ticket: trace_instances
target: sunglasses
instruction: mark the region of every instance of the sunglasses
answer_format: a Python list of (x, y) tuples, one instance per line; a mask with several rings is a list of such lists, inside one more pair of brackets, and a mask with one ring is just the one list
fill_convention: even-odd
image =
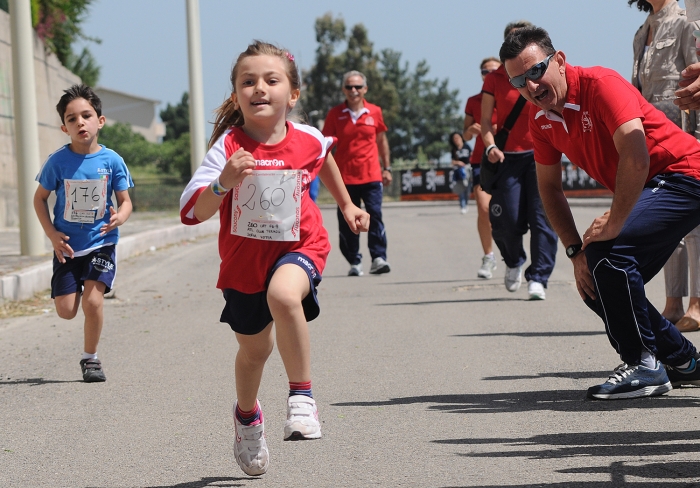
[(366, 85), (345, 85), (344, 87), (347, 91), (351, 91), (355, 88), (358, 92), (359, 91)]
[(548, 68), (550, 60), (555, 54), (551, 54), (541, 62), (533, 66), (523, 74), (509, 79), (512, 86), (516, 88), (524, 88), (526, 85), (526, 78), (535, 81), (540, 79), (544, 75)]
[(484, 76), (485, 76), (494, 71), (496, 70), (494, 69), (491, 70), (487, 69), (481, 69), (481, 75)]

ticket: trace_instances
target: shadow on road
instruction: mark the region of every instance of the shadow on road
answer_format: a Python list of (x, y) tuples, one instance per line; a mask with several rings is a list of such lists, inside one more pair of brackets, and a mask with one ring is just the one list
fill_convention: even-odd
[(525, 337), (564, 337), (587, 336), (606, 335), (605, 331), (567, 331), (563, 332), (555, 331), (535, 332), (516, 331), (511, 332), (493, 332), (485, 333), (463, 334), (453, 335), (450, 337), (497, 337), (502, 336)]
[(541, 373), (533, 375), (494, 376), (481, 378), (482, 381), (520, 380), (546, 378), (586, 379), (603, 379), (610, 375), (610, 370), (606, 371), (590, 371), (568, 372), (555, 372)]
[[(700, 444), (696, 444), (700, 431), (663, 432), (610, 432), (554, 434), (539, 435), (522, 439), (484, 438), (454, 439), (431, 441), (438, 444), (457, 445), (493, 445), (497, 449), (481, 453), (457, 453), (458, 456), (473, 458), (507, 458), (522, 457), (532, 459), (597, 458), (624, 456), (630, 458), (656, 456), (688, 457), (689, 461), (668, 461), (651, 463), (622, 461), (615, 461), (603, 466), (590, 466), (555, 470), (563, 474), (606, 474), (610, 476), (610, 481), (539, 483), (535, 484), (507, 485), (513, 488), (564, 488), (632, 487), (639, 488), (674, 488), (698, 486), (695, 482), (700, 478), (700, 464), (695, 461), (700, 450)], [(481, 488), (491, 488), (497, 485), (481, 485)], [(503, 449), (504, 445), (513, 449)]]
[(42, 378), (28, 378), (24, 379), (18, 379), (14, 380), (0, 381), (0, 386), (9, 385), (21, 385), (23, 384), (33, 386), (39, 386), (49, 384), (76, 383), (84, 383), (84, 380), (49, 380)]
[(371, 407), (422, 404), (430, 404), (429, 409), (450, 413), (478, 414), (483, 413), (516, 413), (536, 411), (573, 412), (606, 412), (635, 409), (686, 408), (700, 408), (700, 398), (693, 398), (668, 395), (650, 398), (642, 398), (619, 401), (599, 401), (585, 399), (585, 390), (541, 390), (535, 391), (496, 393), (441, 395), (432, 395), (360, 402), (341, 402), (331, 404), (335, 406), (356, 407)]
[[(199, 480), (195, 481), (179, 483), (172, 485), (153, 485), (143, 486), (139, 488), (201, 488), (212, 487), (221, 488), (242, 487), (248, 485), (239, 482), (245, 481), (249, 481), (261, 479), (262, 478), (248, 477), (241, 478), (223, 477), (204, 477)], [(88, 488), (101, 488), (94, 486), (89, 486)]]
[(401, 302), (378, 304), (375, 306), (395, 306), (418, 305), (453, 304), (451, 303), (469, 303), (492, 302), (513, 302), (511, 301), (526, 302), (530, 301), (526, 297), (520, 298), (506, 298), (501, 297), (497, 298), (491, 298), (469, 299), (447, 300), (423, 301), (405, 302)]

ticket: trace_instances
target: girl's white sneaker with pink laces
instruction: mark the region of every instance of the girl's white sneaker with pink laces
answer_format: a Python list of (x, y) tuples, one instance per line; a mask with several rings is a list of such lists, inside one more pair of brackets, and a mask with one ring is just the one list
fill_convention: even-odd
[(260, 422), (253, 425), (242, 425), (235, 414), (235, 406), (234, 408), (234, 416), (235, 434), (234, 453), (236, 461), (242, 470), (247, 474), (253, 476), (258, 476), (263, 474), (267, 471), (269, 463), (269, 455), (264, 432), (264, 422), (261, 410), (260, 418)]
[(284, 440), (295, 440), (316, 439), (322, 437), (317, 407), (314, 399), (304, 395), (295, 395), (288, 398), (287, 411), (287, 420), (284, 427)]

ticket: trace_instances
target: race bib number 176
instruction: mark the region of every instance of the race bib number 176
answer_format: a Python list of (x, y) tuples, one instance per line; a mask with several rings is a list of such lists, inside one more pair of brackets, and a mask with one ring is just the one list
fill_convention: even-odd
[(231, 233), (239, 236), (261, 240), (280, 241), (299, 241), (301, 202), (301, 188), (302, 172), (298, 170), (255, 170), (252, 175), (248, 176), (236, 187), (232, 191), (232, 222)]
[(84, 180), (64, 180), (65, 192), (65, 197), (64, 220), (76, 223), (92, 223), (103, 218), (105, 214), (107, 191), (107, 178), (102, 179)]

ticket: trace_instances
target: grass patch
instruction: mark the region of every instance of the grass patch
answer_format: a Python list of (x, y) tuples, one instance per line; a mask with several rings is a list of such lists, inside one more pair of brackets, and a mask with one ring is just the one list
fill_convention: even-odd
[(54, 306), (53, 301), (50, 296), (50, 292), (45, 290), (37, 293), (30, 299), (21, 301), (7, 301), (0, 306), (0, 319), (21, 317), (26, 316), (39, 315), (43, 314), (47, 310), (54, 310)]

